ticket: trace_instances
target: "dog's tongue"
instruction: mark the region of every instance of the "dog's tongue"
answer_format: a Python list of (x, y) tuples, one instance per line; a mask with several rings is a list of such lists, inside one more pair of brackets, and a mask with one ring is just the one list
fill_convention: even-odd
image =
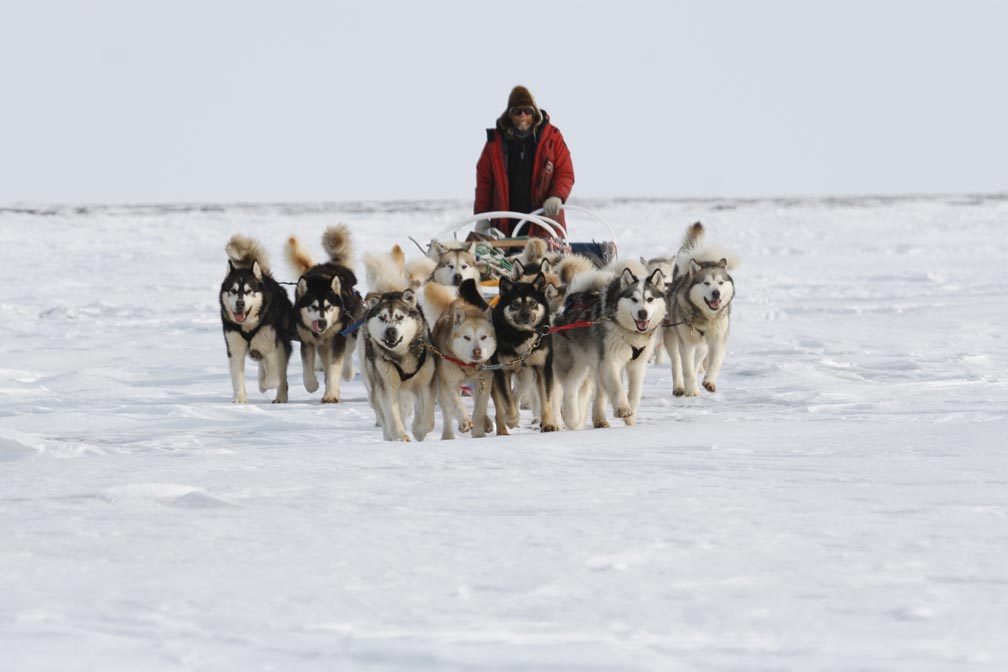
[(235, 312), (237, 313), (234, 313), (234, 318), (237, 323), (241, 323), (245, 321), (246, 317), (246, 313), (243, 312), (239, 313)]
[(649, 320), (636, 320), (636, 326), (639, 331), (645, 331), (649, 324)]
[(709, 303), (710, 307), (714, 310), (718, 309), (720, 305), (720, 300), (711, 300)]
[(320, 327), (319, 321), (317, 320), (313, 320), (312, 325), (312, 330), (316, 333), (321, 333), (322, 329)]

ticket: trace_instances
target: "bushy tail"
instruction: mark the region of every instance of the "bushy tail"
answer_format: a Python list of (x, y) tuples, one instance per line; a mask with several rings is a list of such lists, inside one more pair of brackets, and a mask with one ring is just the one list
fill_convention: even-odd
[(388, 254), (376, 253), (364, 253), (363, 260), (367, 285), (370, 291), (381, 293), (396, 291), (402, 291), (409, 288), (409, 283), (403, 273), (403, 264), (404, 254), (397, 244)]
[(686, 273), (691, 259), (699, 263), (710, 262), (717, 262), (723, 258), (726, 262), (729, 271), (738, 265), (738, 259), (734, 254), (718, 245), (707, 243), (705, 239), (705, 231), (703, 225), (698, 221), (689, 227), (684, 235), (682, 245), (676, 256), (674, 272), (674, 278), (678, 279)]
[(680, 250), (680, 252), (688, 254), (699, 248), (703, 241), (704, 235), (704, 228), (701, 222), (697, 221), (689, 227), (684, 235)]
[(331, 262), (344, 266), (349, 268), (353, 252), (351, 243), (350, 230), (346, 224), (340, 224), (327, 227), (322, 237), (322, 245)]
[(434, 317), (441, 315), (458, 297), (458, 290), (453, 286), (430, 282), (423, 286), (423, 304), (425, 315), (428, 313)]
[(240, 268), (251, 268), (256, 261), (264, 274), (271, 275), (267, 256), (264, 247), (256, 240), (242, 234), (234, 234), (224, 248), (227, 255), (234, 266)]
[(553, 270), (557, 274), (563, 286), (569, 286), (575, 276), (598, 269), (591, 259), (582, 255), (571, 254), (564, 257), (561, 260)]
[(302, 275), (314, 265), (310, 252), (304, 246), (295, 235), (289, 236), (284, 249), (285, 255), (289, 264), (298, 275)]

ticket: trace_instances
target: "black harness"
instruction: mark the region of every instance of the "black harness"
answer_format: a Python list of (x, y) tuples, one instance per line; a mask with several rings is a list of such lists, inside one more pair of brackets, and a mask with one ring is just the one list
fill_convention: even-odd
[(402, 382), (407, 381), (416, 375), (423, 367), (425, 363), (427, 355), (427, 349), (422, 347), (418, 360), (417, 368), (412, 372), (407, 374), (396, 362), (383, 357), (382, 359), (393, 366), (396, 370)]

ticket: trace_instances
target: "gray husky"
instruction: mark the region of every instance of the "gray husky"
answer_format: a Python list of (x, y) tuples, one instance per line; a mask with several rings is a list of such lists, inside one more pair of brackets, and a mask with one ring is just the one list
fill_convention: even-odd
[[(578, 429), (583, 424), (581, 395), (589, 390), (582, 385), (587, 374), (593, 378), (596, 392), (592, 410), (592, 422), (595, 427), (609, 427), (605, 412), (606, 399), (612, 403), (615, 415), (629, 425), (634, 424), (648, 360), (655, 345), (653, 336), (666, 314), (664, 277), (659, 269), (646, 276), (645, 267), (634, 260), (613, 263), (605, 269), (575, 277), (566, 300), (564, 312), (555, 322), (557, 327), (572, 326), (554, 335), (555, 369), (563, 390), (562, 415), (567, 428)], [(624, 387), (621, 377), (626, 370), (629, 392)]]
[(429, 330), (412, 289), (375, 294), (371, 292), (366, 298), (366, 310), (360, 336), (364, 350), (361, 369), (362, 377), (378, 422), (382, 428), (385, 440), (410, 441), (402, 420), (409, 412), (409, 403), (412, 397), (414, 417), (412, 425), (412, 435), (421, 442), (435, 425), (434, 390), (435, 357), (427, 352), (430, 342)]
[(352, 353), (356, 345), (356, 332), (344, 335), (344, 331), (363, 315), (363, 304), (354, 287), (357, 281), (349, 266), (351, 255), (350, 233), (347, 225), (329, 226), (322, 236), (323, 248), (329, 257), (329, 262), (315, 264), (309, 252), (294, 235), (290, 236), (285, 249), (289, 262), (300, 275), (295, 291), (294, 322), (297, 335), (300, 341), (304, 385), (308, 392), (315, 392), (319, 386), (314, 369), (316, 354), (320, 357), (325, 378), (325, 387), (321, 403), (338, 403), (340, 399), (339, 379), (351, 380), (354, 374)]
[(228, 258), (228, 271), (220, 289), (219, 298), (222, 322), (233, 389), (233, 403), (247, 403), (244, 374), (246, 355), (258, 362), (258, 379), (260, 392), (275, 388), (277, 392), (273, 403), (283, 403), (288, 401), (287, 367), (292, 349), (291, 342), (291, 320), (292, 306), (286, 291), (271, 277), (265, 251), (258, 241), (236, 233), (225, 247)]
[(682, 246), (677, 256), (673, 282), (668, 292), (669, 317), (663, 327), (664, 343), (672, 361), (674, 396), (699, 396), (698, 373), (705, 366), (703, 385), (710, 392), (716, 392), (717, 378), (725, 356), (732, 300), (734, 296), (734, 282), (728, 270), (735, 264), (729, 257), (704, 245), (704, 227), (698, 222), (690, 226), (684, 237)]

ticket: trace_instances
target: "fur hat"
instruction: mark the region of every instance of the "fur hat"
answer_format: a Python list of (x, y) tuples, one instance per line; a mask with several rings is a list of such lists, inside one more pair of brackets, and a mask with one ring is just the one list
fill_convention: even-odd
[(528, 106), (532, 107), (534, 111), (535, 125), (537, 126), (542, 122), (543, 118), (542, 114), (536, 103), (532, 94), (527, 88), (521, 85), (517, 85), (511, 91), (509, 95), (507, 107), (504, 112), (503, 118), (507, 118), (512, 107), (521, 106)]

